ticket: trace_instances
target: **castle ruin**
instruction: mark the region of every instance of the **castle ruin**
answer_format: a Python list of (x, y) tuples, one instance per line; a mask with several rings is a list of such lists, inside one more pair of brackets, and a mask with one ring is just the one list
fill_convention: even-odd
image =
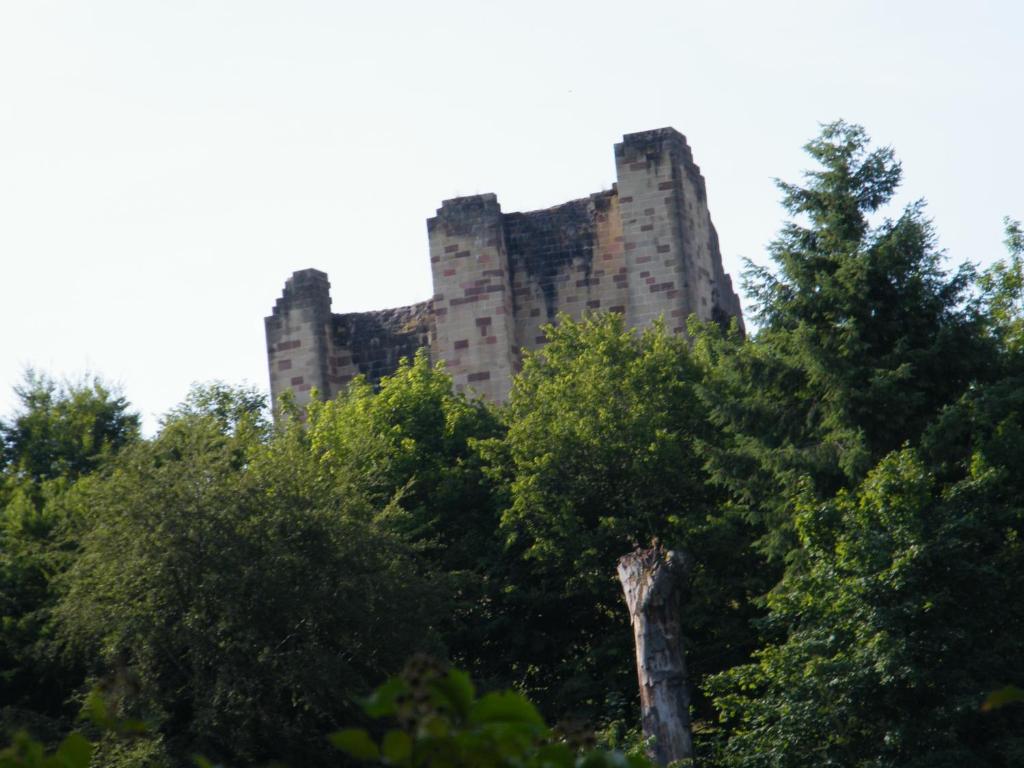
[(544, 210), (503, 214), (494, 193), (447, 200), (427, 223), (434, 288), (433, 299), (410, 306), (373, 312), (332, 314), (328, 275), (312, 268), (293, 273), (265, 323), (272, 398), (290, 389), (300, 405), (308, 402), (314, 387), (322, 398), (332, 398), (360, 373), (375, 382), (397, 368), (399, 360), (426, 346), (433, 360), (443, 360), (457, 389), (501, 402), (507, 398), (524, 350), (535, 350), (546, 344), (542, 328), (562, 311), (575, 319), (589, 311), (621, 312), (629, 327), (644, 327), (661, 316), (670, 330), (683, 334), (688, 315), (725, 324), (735, 317), (743, 327), (740, 302), (723, 267), (716, 233), (709, 215), (704, 181), (683, 135), (670, 128), (627, 134), (615, 148), (617, 179), (611, 189)]

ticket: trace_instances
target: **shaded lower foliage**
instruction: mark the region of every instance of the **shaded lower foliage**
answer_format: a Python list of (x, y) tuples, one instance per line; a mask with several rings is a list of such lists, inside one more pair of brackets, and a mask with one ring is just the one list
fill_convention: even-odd
[(1005, 472), (980, 466), (972, 476), (942, 490), (913, 450), (887, 456), (858, 489), (823, 504), (806, 497), (798, 503), (799, 558), (769, 597), (769, 624), (783, 638), (758, 651), (754, 663), (735, 667), (711, 680), (717, 706), (733, 729), (724, 751), (724, 766), (1013, 766), (1024, 760), (1024, 711), (1013, 707), (994, 714), (981, 711), (985, 695), (1010, 680), (1024, 680), (1024, 606), (1018, 598), (1024, 588), (1024, 506), (1018, 493), (1007, 488)]
[(297, 426), (265, 446), (245, 421), (226, 434), (221, 423), (207, 415), (189, 415), (169, 421), (156, 439), (125, 451), (107, 474), (76, 486), (79, 553), (62, 580), (63, 595), (55, 616), (68, 651), (88, 661), (118, 713), (148, 721), (176, 760), (195, 752), (242, 765), (285, 755), (305, 765), (325, 764), (330, 756), (317, 737), (351, 711), (351, 696), (400, 666), (413, 650), (440, 647), (432, 627), (441, 611), (443, 591), (427, 574), (416, 552), (393, 530), (401, 510), (376, 512), (357, 496), (332, 497), (316, 485), (316, 470), (305, 434)]

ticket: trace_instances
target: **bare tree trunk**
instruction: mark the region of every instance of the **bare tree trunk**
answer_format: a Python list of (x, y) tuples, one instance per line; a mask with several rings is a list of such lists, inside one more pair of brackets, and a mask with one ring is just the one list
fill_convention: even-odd
[(634, 634), (641, 703), (642, 724), (644, 737), (655, 737), (651, 757), (663, 767), (674, 761), (694, 759), (689, 711), (690, 697), (686, 682), (686, 671), (680, 633), (679, 589), (689, 575), (690, 559), (685, 553), (664, 548), (655, 542), (649, 549), (639, 549), (619, 559), (617, 570), (630, 614)]

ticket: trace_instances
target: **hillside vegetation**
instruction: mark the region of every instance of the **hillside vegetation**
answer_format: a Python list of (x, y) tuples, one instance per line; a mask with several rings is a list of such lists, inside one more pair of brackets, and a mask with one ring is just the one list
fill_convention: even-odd
[[(688, 552), (695, 563), (682, 610), (698, 763), (723, 768), (1024, 766), (1024, 706), (982, 706), (991, 693), (1024, 683), (1024, 240), (1019, 223), (1006, 219), (1006, 255), (988, 270), (946, 268), (922, 202), (882, 216), (901, 179), (892, 149), (873, 148), (861, 127), (828, 124), (806, 148), (813, 167), (799, 184), (780, 183), (787, 218), (763, 265), (749, 264), (745, 283), (755, 334), (691, 322), (689, 338), (626, 328), (618, 315), (598, 314), (548, 327), (549, 345), (526, 359), (507, 405), (499, 407), (454, 393), (450, 378), (421, 353), (375, 388), (358, 380), (339, 398), (300, 411), (286, 398), (272, 422), (262, 393), (217, 383), (197, 387), (144, 439), (131, 405), (97, 379), (64, 383), (30, 372), (18, 390), (21, 408), (0, 424), (0, 717), (8, 741), (23, 730), (40, 744), (18, 741), (0, 765), (33, 765), (28, 753), (83, 729), (56, 765), (183, 766), (197, 756), (227, 765), (337, 766), (344, 752), (409, 766), (428, 731), (440, 765), (571, 765), (580, 753), (597, 766), (620, 759), (590, 747), (642, 752), (632, 636), (614, 565), (620, 556), (655, 539)], [(389, 678), (368, 709), (359, 700)], [(75, 719), (85, 703), (93, 724)]]

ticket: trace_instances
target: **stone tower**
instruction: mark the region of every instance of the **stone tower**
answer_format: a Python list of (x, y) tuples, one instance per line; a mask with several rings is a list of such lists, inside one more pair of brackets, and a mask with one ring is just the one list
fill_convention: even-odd
[(308, 402), (313, 387), (324, 397), (333, 397), (358, 373), (376, 381), (396, 368), (399, 360), (426, 346), (434, 360), (444, 360), (457, 389), (500, 401), (506, 399), (525, 350), (536, 350), (545, 343), (542, 327), (562, 311), (577, 319), (585, 312), (603, 310), (623, 313), (630, 327), (645, 327), (660, 316), (675, 333), (683, 333), (688, 315), (723, 323), (742, 318), (739, 300), (723, 267), (716, 233), (709, 214), (704, 180), (683, 135), (670, 128), (626, 135), (615, 147), (617, 180), (612, 189), (540, 211), (504, 214), (494, 194), (448, 199), (427, 223), (434, 290), (432, 300), (407, 307), (366, 313), (332, 314), (327, 275), (312, 268), (292, 274), (266, 323), (272, 397), (292, 389), (299, 404)]

